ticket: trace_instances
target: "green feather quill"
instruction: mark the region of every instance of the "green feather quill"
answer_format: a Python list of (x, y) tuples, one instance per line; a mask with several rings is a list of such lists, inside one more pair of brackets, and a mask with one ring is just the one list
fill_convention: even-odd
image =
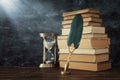
[(82, 36), (83, 26), (83, 19), (81, 15), (79, 14), (75, 15), (75, 16), (72, 22), (69, 34), (67, 41), (67, 45), (70, 46), (71, 46), (72, 42), (74, 45), (75, 49), (79, 47), (79, 44)]

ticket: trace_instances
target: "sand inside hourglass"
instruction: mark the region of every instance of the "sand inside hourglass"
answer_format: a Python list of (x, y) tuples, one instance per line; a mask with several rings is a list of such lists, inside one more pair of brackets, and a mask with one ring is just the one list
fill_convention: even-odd
[(47, 36), (44, 41), (45, 46), (47, 49), (47, 58), (46, 62), (47, 64), (55, 62), (54, 61), (54, 55), (51, 51), (51, 50), (53, 47), (55, 43), (56, 42), (54, 37), (48, 36)]

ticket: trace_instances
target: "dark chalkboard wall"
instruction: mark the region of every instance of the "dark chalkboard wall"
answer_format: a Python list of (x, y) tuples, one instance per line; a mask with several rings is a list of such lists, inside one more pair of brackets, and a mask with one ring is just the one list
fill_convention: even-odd
[(103, 19), (103, 24), (106, 28), (106, 32), (110, 38), (111, 39), (110, 52), (110, 59), (113, 65), (116, 66), (120, 66), (120, 35), (120, 4), (120, 0), (11, 0), (11, 2), (6, 5), (2, 2), (0, 2), (0, 4), (3, 4), (0, 7), (0, 66), (38, 66), (42, 61), (42, 46), (43, 46), (42, 42), (42, 38), (39, 37), (39, 33), (42, 32), (53, 32), (59, 34), (61, 34), (61, 30), (62, 26), (61, 25), (62, 17), (62, 13), (65, 12), (69, 11), (78, 10), (86, 8), (94, 8), (100, 10), (101, 14), (101, 18)]

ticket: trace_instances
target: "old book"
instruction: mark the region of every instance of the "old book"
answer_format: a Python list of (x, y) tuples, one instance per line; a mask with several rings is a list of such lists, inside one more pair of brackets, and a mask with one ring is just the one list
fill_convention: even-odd
[[(89, 17), (97, 18), (100, 18), (100, 15), (98, 14), (88, 13), (84, 13), (86, 14), (82, 14), (80, 15), (84, 18)], [(74, 18), (74, 14), (73, 16), (67, 16), (63, 17), (63, 20), (72, 20)]]
[[(98, 35), (98, 33), (103, 34), (105, 34), (105, 27), (94, 27), (90, 26), (88, 27), (83, 27), (83, 34), (93, 33), (97, 33)], [(69, 35), (70, 29), (70, 28), (67, 29), (63, 28), (62, 31), (62, 35)]]
[[(76, 62), (78, 61), (74, 62), (70, 61), (69, 68), (70, 69), (84, 70), (93, 71), (101, 71), (111, 69), (111, 63), (109, 62), (93, 63), (89, 63), (81, 62)], [(60, 61), (60, 67), (63, 68), (64, 68), (64, 64), (65, 66), (66, 61)]]
[[(82, 38), (107, 38), (107, 34), (84, 34), (83, 33)], [(67, 34), (65, 37), (65, 35), (61, 35), (57, 37), (58, 40), (61, 39), (59, 40), (63, 39), (67, 39), (68, 38)]]
[[(110, 38), (101, 38), (103, 39), (97, 38), (83, 38), (85, 39), (82, 38), (80, 42), (80, 44), (78, 48), (109, 48), (109, 42), (110, 44), (109, 39)], [(68, 48), (67, 44), (67, 40), (65, 39), (60, 39), (62, 40), (58, 40), (58, 47), (61, 49)]]
[[(83, 18), (83, 22), (85, 23), (86, 22), (91, 22), (89, 21), (95, 22), (102, 23), (102, 19), (98, 18), (88, 17), (87, 18)], [(72, 20), (66, 20), (62, 22), (63, 25), (67, 24), (71, 24), (72, 22)]]
[[(107, 53), (103, 53), (105, 54), (99, 54), (95, 55), (97, 54), (93, 55), (91, 55), (87, 54), (89, 55), (83, 54), (72, 54), (70, 61), (75, 61), (88, 62), (102, 62), (110, 60), (109, 59), (109, 54)], [(59, 60), (67, 60), (68, 54), (60, 53), (59, 58)]]
[[(93, 22), (84, 22), (83, 25), (84, 27), (93, 26), (93, 27), (95, 26), (98, 27), (96, 26), (100, 27), (103, 25), (101, 23)], [(67, 24), (63, 25), (63, 28), (70, 28), (71, 26), (71, 24)]]
[(77, 14), (90, 13), (98, 13), (99, 14), (100, 13), (99, 10), (94, 9), (90, 8), (86, 9), (80, 10), (69, 12), (65, 12), (63, 13), (63, 17), (68, 16), (74, 15)]
[[(92, 49), (88, 48), (90, 49), (86, 48), (87, 49), (83, 48), (85, 49), (81, 48), (76, 49), (73, 53), (74, 54), (100, 54), (109, 53), (109, 48), (98, 49), (90, 48)], [(64, 48), (66, 49), (59, 49), (59, 53), (69, 53), (69, 52), (68, 48)]]

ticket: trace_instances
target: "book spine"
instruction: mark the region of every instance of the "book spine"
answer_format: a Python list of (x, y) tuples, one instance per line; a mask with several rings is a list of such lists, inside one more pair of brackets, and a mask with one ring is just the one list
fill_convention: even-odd
[[(111, 69), (111, 63), (109, 62), (105, 62), (100, 64), (94, 63), (85, 63), (81, 62), (83, 63), (79, 62), (70, 62), (69, 67), (71, 69), (83, 70), (94, 71), (101, 71)], [(60, 61), (60, 67), (63, 68), (64, 68), (64, 64), (67, 62), (64, 61)]]

